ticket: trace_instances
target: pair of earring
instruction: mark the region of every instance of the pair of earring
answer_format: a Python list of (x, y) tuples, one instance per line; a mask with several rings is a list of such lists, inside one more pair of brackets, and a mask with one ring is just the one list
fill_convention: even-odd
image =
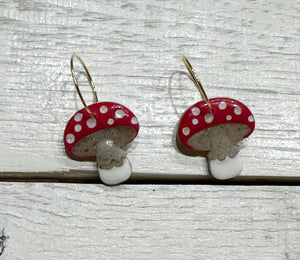
[[(74, 53), (71, 58), (71, 73), (75, 87), (84, 107), (73, 115), (67, 124), (64, 134), (65, 149), (70, 158), (77, 160), (97, 161), (99, 176), (103, 183), (110, 185), (116, 185), (129, 179), (131, 175), (131, 165), (124, 152), (137, 135), (139, 130), (138, 118), (127, 108), (120, 104), (112, 102), (99, 102), (93, 81), (82, 59)], [(247, 137), (253, 132), (255, 124), (253, 114), (242, 102), (229, 98), (218, 98), (208, 99), (197, 75), (188, 60), (183, 56), (184, 63), (201, 95), (204, 100), (193, 105), (184, 112), (179, 122), (177, 133), (178, 147), (183, 153), (194, 152), (204, 153), (208, 160), (210, 173), (217, 179), (227, 179), (238, 175), (242, 170), (242, 164), (239, 154), (238, 142)], [(85, 71), (94, 96), (94, 104), (87, 106), (80, 92), (73, 64), (74, 57), (80, 62)]]

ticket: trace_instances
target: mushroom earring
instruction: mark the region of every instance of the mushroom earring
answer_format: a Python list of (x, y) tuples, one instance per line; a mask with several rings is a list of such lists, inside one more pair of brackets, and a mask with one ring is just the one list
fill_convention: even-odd
[(187, 59), (183, 56), (183, 61), (201, 95), (204, 100), (197, 103), (188, 108), (181, 117), (177, 133), (177, 139), (183, 147), (191, 151), (206, 152), (210, 173), (217, 179), (227, 179), (237, 176), (242, 170), (242, 162), (239, 153), (239, 148), (238, 143), (243, 139), (249, 136), (254, 131), (255, 123), (253, 115), (247, 106), (237, 100), (223, 97), (208, 99), (199, 79), (191, 65)]
[[(131, 165), (129, 161), (126, 157), (126, 149), (131, 141), (137, 136), (139, 129), (139, 124), (136, 116), (127, 108), (120, 104), (112, 102), (98, 102), (97, 95), (94, 84), (85, 64), (79, 56), (73, 54), (71, 58), (71, 73), (75, 87), (84, 107), (75, 113), (71, 118), (67, 124), (64, 133), (64, 141), (65, 149), (70, 158), (77, 160), (97, 161), (99, 176), (103, 183), (110, 185), (115, 185), (123, 182), (130, 178), (131, 174)], [(74, 57), (80, 62), (84, 69), (93, 93), (94, 99), (94, 104), (87, 106), (82, 96), (78, 86), (78, 82), (75, 74), (73, 62)]]

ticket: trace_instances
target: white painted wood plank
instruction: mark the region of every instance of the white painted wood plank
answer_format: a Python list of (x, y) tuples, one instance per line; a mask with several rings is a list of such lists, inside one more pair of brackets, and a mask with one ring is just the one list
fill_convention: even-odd
[[(248, 105), (255, 115), (257, 124), (255, 132), (245, 143), (242, 153), (244, 168), (242, 176), (300, 176), (300, 134), (299, 77), (300, 61), (299, 2), (295, 0), (289, 1), (241, 1), (237, 3), (202, 1), (134, 1), (129, 4), (122, 1), (54, 1), (41, 1), (29, 2), (3, 0), (0, 5), (0, 73), (0, 122), (0, 172), (56, 172), (77, 170), (94, 171), (94, 164), (74, 162), (66, 157), (63, 147), (62, 138), (65, 125), (74, 112), (82, 107), (70, 77), (69, 58), (74, 51), (83, 58), (93, 76), (101, 100), (115, 101), (126, 105), (138, 116), (141, 127), (139, 135), (127, 154), (133, 165), (134, 172), (144, 174), (191, 174), (202, 175), (207, 173), (205, 158), (186, 157), (174, 149), (174, 131), (181, 113), (201, 98), (187, 76), (181, 58), (183, 54), (189, 58), (199, 74), (209, 97), (228, 96), (238, 99)], [(93, 100), (87, 85), (82, 90), (88, 103)]]
[(299, 223), (300, 203), (300, 187), (230, 186), (149, 185), (145, 186), (123, 185), (111, 188), (100, 185), (88, 185), (16, 183), (1, 183), (0, 188), (1, 197), (0, 228), (5, 227), (5, 234), (9, 236), (6, 247), (1, 259), (148, 259), (266, 259), (274, 260), (281, 259), (300, 259), (300, 227)]

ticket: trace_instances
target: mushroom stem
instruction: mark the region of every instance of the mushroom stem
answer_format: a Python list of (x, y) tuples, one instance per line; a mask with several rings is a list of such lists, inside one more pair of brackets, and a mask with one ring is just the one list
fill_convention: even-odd
[(217, 159), (221, 161), (225, 159), (226, 156), (233, 158), (239, 151), (239, 146), (232, 142), (223, 129), (219, 128), (214, 128), (214, 130), (212, 136), (210, 140), (210, 150), (208, 154), (208, 159), (211, 160)]
[(130, 163), (126, 157), (126, 152), (122, 149), (114, 144), (111, 140), (104, 140), (97, 143), (96, 147), (97, 153), (97, 158), (98, 170), (99, 176), (103, 183), (110, 185), (116, 185), (121, 183), (125, 181), (130, 178), (132, 169)]
[(242, 170), (242, 161), (238, 153), (239, 151), (239, 147), (231, 141), (224, 131), (216, 129), (216, 131), (211, 139), (211, 149), (207, 156), (210, 170), (211, 174), (217, 179), (227, 179), (232, 178), (238, 175)]
[(98, 168), (98, 170), (99, 176), (103, 183), (104, 183), (107, 185), (116, 185), (121, 183), (124, 182), (130, 178), (132, 170), (131, 165), (128, 159), (126, 157), (122, 165), (118, 167), (114, 166), (110, 169), (109, 170)]
[(124, 163), (123, 162), (126, 157), (126, 152), (122, 149), (114, 144), (113, 141), (109, 140), (100, 140), (96, 145), (97, 156), (97, 160), (96, 160), (99, 167), (99, 168), (106, 169), (110, 169), (114, 166), (120, 166)]
[(242, 170), (242, 161), (238, 153), (235, 157), (231, 158), (227, 156), (226, 156), (224, 160), (221, 161), (217, 159), (213, 160), (208, 160), (209, 168), (210, 172), (213, 176), (215, 178), (221, 180), (229, 179), (234, 177), (240, 174)]

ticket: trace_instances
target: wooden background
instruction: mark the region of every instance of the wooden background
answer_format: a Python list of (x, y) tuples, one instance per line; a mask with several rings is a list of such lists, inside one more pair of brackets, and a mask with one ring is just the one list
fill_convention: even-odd
[(37, 184), (1, 183), (1, 192), (6, 194), (1, 201), (0, 222), (6, 229), (7, 240), (6, 247), (0, 259), (66, 259), (203, 259), (239, 259), (298, 260), (300, 255), (299, 201), (300, 191), (299, 187), (251, 187), (179, 185), (125, 185), (114, 187), (95, 185), (63, 184)]
[[(76, 162), (66, 156), (63, 145), (63, 132), (68, 119), (82, 106), (71, 79), (69, 60), (73, 52), (83, 58), (95, 82), (100, 100), (120, 102), (130, 108), (140, 120), (140, 132), (129, 151), (128, 157), (133, 164), (133, 180), (176, 179), (180, 181), (189, 177), (195, 180), (208, 179), (205, 158), (187, 157), (174, 148), (175, 127), (183, 111), (201, 98), (187, 74), (181, 58), (187, 56), (197, 71), (209, 97), (226, 96), (240, 100), (252, 110), (256, 120), (256, 130), (243, 144), (241, 155), (245, 163), (240, 179), (261, 176), (266, 180), (291, 177), (299, 182), (300, 168), (300, 88), (299, 84), (300, 58), (300, 1), (224, 1), (160, 1), (156, 0), (134, 1), (63, 1), (57, 0), (17, 1), (1, 0), (0, 5), (0, 121), (0, 180), (22, 180), (36, 178), (53, 181), (98, 181), (94, 163)], [(248, 186), (148, 185), (124, 185), (112, 188), (97, 185), (8, 183), (0, 184), (0, 227), (4, 227), (9, 238), (4, 252), (0, 258), (11, 259), (148, 259), (300, 259), (299, 187)], [(82, 91), (88, 104), (92, 102), (92, 95), (81, 77)]]
[[(148, 1), (128, 3), (121, 1), (86, 1), (38, 1), (34, 2), (14, 1), (1, 1), (1, 77), (0, 81), (1, 91), (1, 172), (66, 172), (73, 170), (96, 172), (94, 163), (78, 163), (66, 157), (62, 140), (64, 128), (69, 119), (82, 105), (75, 91), (70, 72), (69, 60), (74, 51), (84, 59), (94, 79), (100, 100), (115, 101), (126, 105), (137, 115), (141, 126), (140, 133), (129, 151), (128, 156), (132, 163), (134, 172), (141, 174), (155, 174), (206, 175), (207, 171), (205, 158), (183, 156), (174, 147), (174, 135), (177, 123), (182, 112), (201, 98), (188, 76), (181, 58), (185, 54), (197, 70), (209, 97), (226, 96), (238, 99), (247, 105), (253, 111), (256, 121), (256, 130), (244, 144), (241, 154), (244, 160), (244, 169), (242, 175), (283, 176), (299, 176), (300, 141), (299, 72), (300, 65), (299, 50), (299, 1), (272, 1), (262, 2), (243, 1), (239, 3), (200, 1)], [(89, 86), (81, 88), (88, 103), (92, 102)]]

